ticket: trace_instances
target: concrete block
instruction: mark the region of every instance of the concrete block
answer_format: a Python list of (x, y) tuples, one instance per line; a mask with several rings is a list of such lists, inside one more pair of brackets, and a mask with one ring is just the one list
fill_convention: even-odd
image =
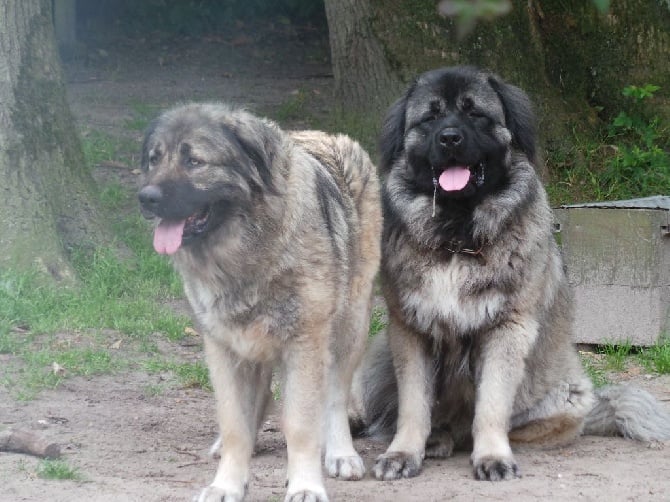
[(556, 238), (561, 246), (570, 284), (573, 288), (575, 307), (575, 342), (590, 344), (629, 342), (637, 346), (650, 346), (670, 335), (670, 196), (656, 196), (642, 199), (564, 206), (554, 209)]

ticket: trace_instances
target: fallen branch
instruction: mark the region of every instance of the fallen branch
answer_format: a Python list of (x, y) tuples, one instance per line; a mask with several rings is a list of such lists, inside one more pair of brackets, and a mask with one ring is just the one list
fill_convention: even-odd
[(60, 457), (60, 446), (56, 443), (50, 443), (40, 435), (34, 432), (23, 429), (11, 429), (4, 431), (0, 431), (0, 451), (22, 453), (44, 458), (50, 458), (54, 459)]

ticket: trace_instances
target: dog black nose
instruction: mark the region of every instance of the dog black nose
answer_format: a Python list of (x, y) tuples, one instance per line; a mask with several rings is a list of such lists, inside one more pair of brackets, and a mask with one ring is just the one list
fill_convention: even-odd
[(142, 188), (139, 192), (138, 197), (141, 204), (146, 207), (153, 207), (157, 205), (162, 201), (163, 193), (160, 187), (156, 185), (149, 185)]
[(438, 139), (440, 144), (445, 147), (451, 148), (460, 146), (464, 139), (460, 131), (457, 128), (449, 127), (440, 131)]

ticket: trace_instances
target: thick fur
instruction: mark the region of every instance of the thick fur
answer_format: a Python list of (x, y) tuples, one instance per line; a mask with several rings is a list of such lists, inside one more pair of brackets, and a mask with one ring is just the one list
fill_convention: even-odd
[[(395, 433), (387, 451), (377, 459), (373, 472), (381, 480), (418, 475), (424, 456), (448, 456), (454, 447), (472, 448), (472, 462), (476, 478), (490, 480), (511, 479), (519, 472), (509, 441), (553, 445), (569, 442), (585, 431), (623, 435), (640, 439), (670, 438), (668, 415), (650, 395), (623, 388), (608, 388), (595, 394), (571, 340), (571, 298), (559, 251), (551, 232), (552, 216), (543, 187), (535, 172), (536, 145), (534, 116), (528, 95), (494, 75), (472, 67), (454, 67), (424, 73), (388, 111), (381, 137), (384, 219), (381, 277), (389, 314), (388, 331), (373, 342), (355, 379), (354, 421), (367, 427), (369, 433)], [(452, 166), (467, 166), (471, 175), (463, 189), (454, 190), (437, 179)]]
[(282, 377), (281, 388), (284, 399), (282, 423), (288, 447), (287, 501), (327, 501), (321, 470), (322, 442), (325, 446), (325, 466), (329, 476), (356, 480), (364, 476), (364, 465), (353, 446), (346, 413), (352, 374), (363, 353), (369, 320), (372, 290), (380, 255), (381, 215), (378, 180), (370, 159), (357, 143), (344, 136), (332, 136), (316, 131), (285, 133), (275, 123), (221, 104), (190, 104), (171, 109), (160, 116), (147, 133), (143, 149), (144, 182), (139, 194), (143, 214), (160, 219), (156, 232), (166, 222), (183, 226), (183, 236), (167, 252), (157, 238), (157, 250), (172, 254), (173, 264), (182, 276), (187, 297), (204, 334), (205, 352), (215, 395), (222, 442), (220, 463), (212, 484), (201, 492), (198, 501), (238, 501), (244, 497), (249, 479), (249, 466), (257, 431), (269, 399), (273, 366), (280, 366)]

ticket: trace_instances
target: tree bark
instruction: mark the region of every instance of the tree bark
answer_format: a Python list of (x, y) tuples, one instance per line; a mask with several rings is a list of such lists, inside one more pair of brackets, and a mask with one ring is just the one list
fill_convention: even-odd
[(325, 0), (325, 9), (328, 22), (332, 64), (335, 80), (335, 98), (346, 108), (364, 112), (384, 109), (396, 98), (402, 86), (400, 80), (393, 72), (382, 45), (372, 31), (371, 22), (371, 8), (369, 0)]
[(50, 0), (4, 0), (0, 6), (0, 174), (1, 178), (0, 217), (3, 227), (0, 237), (0, 267), (22, 269), (37, 268), (58, 280), (72, 280), (73, 274), (68, 259), (69, 252), (76, 247), (100, 244), (106, 234), (102, 220), (93, 202), (94, 184), (92, 177), (85, 167), (83, 154), (66, 98), (63, 76), (56, 48)]

